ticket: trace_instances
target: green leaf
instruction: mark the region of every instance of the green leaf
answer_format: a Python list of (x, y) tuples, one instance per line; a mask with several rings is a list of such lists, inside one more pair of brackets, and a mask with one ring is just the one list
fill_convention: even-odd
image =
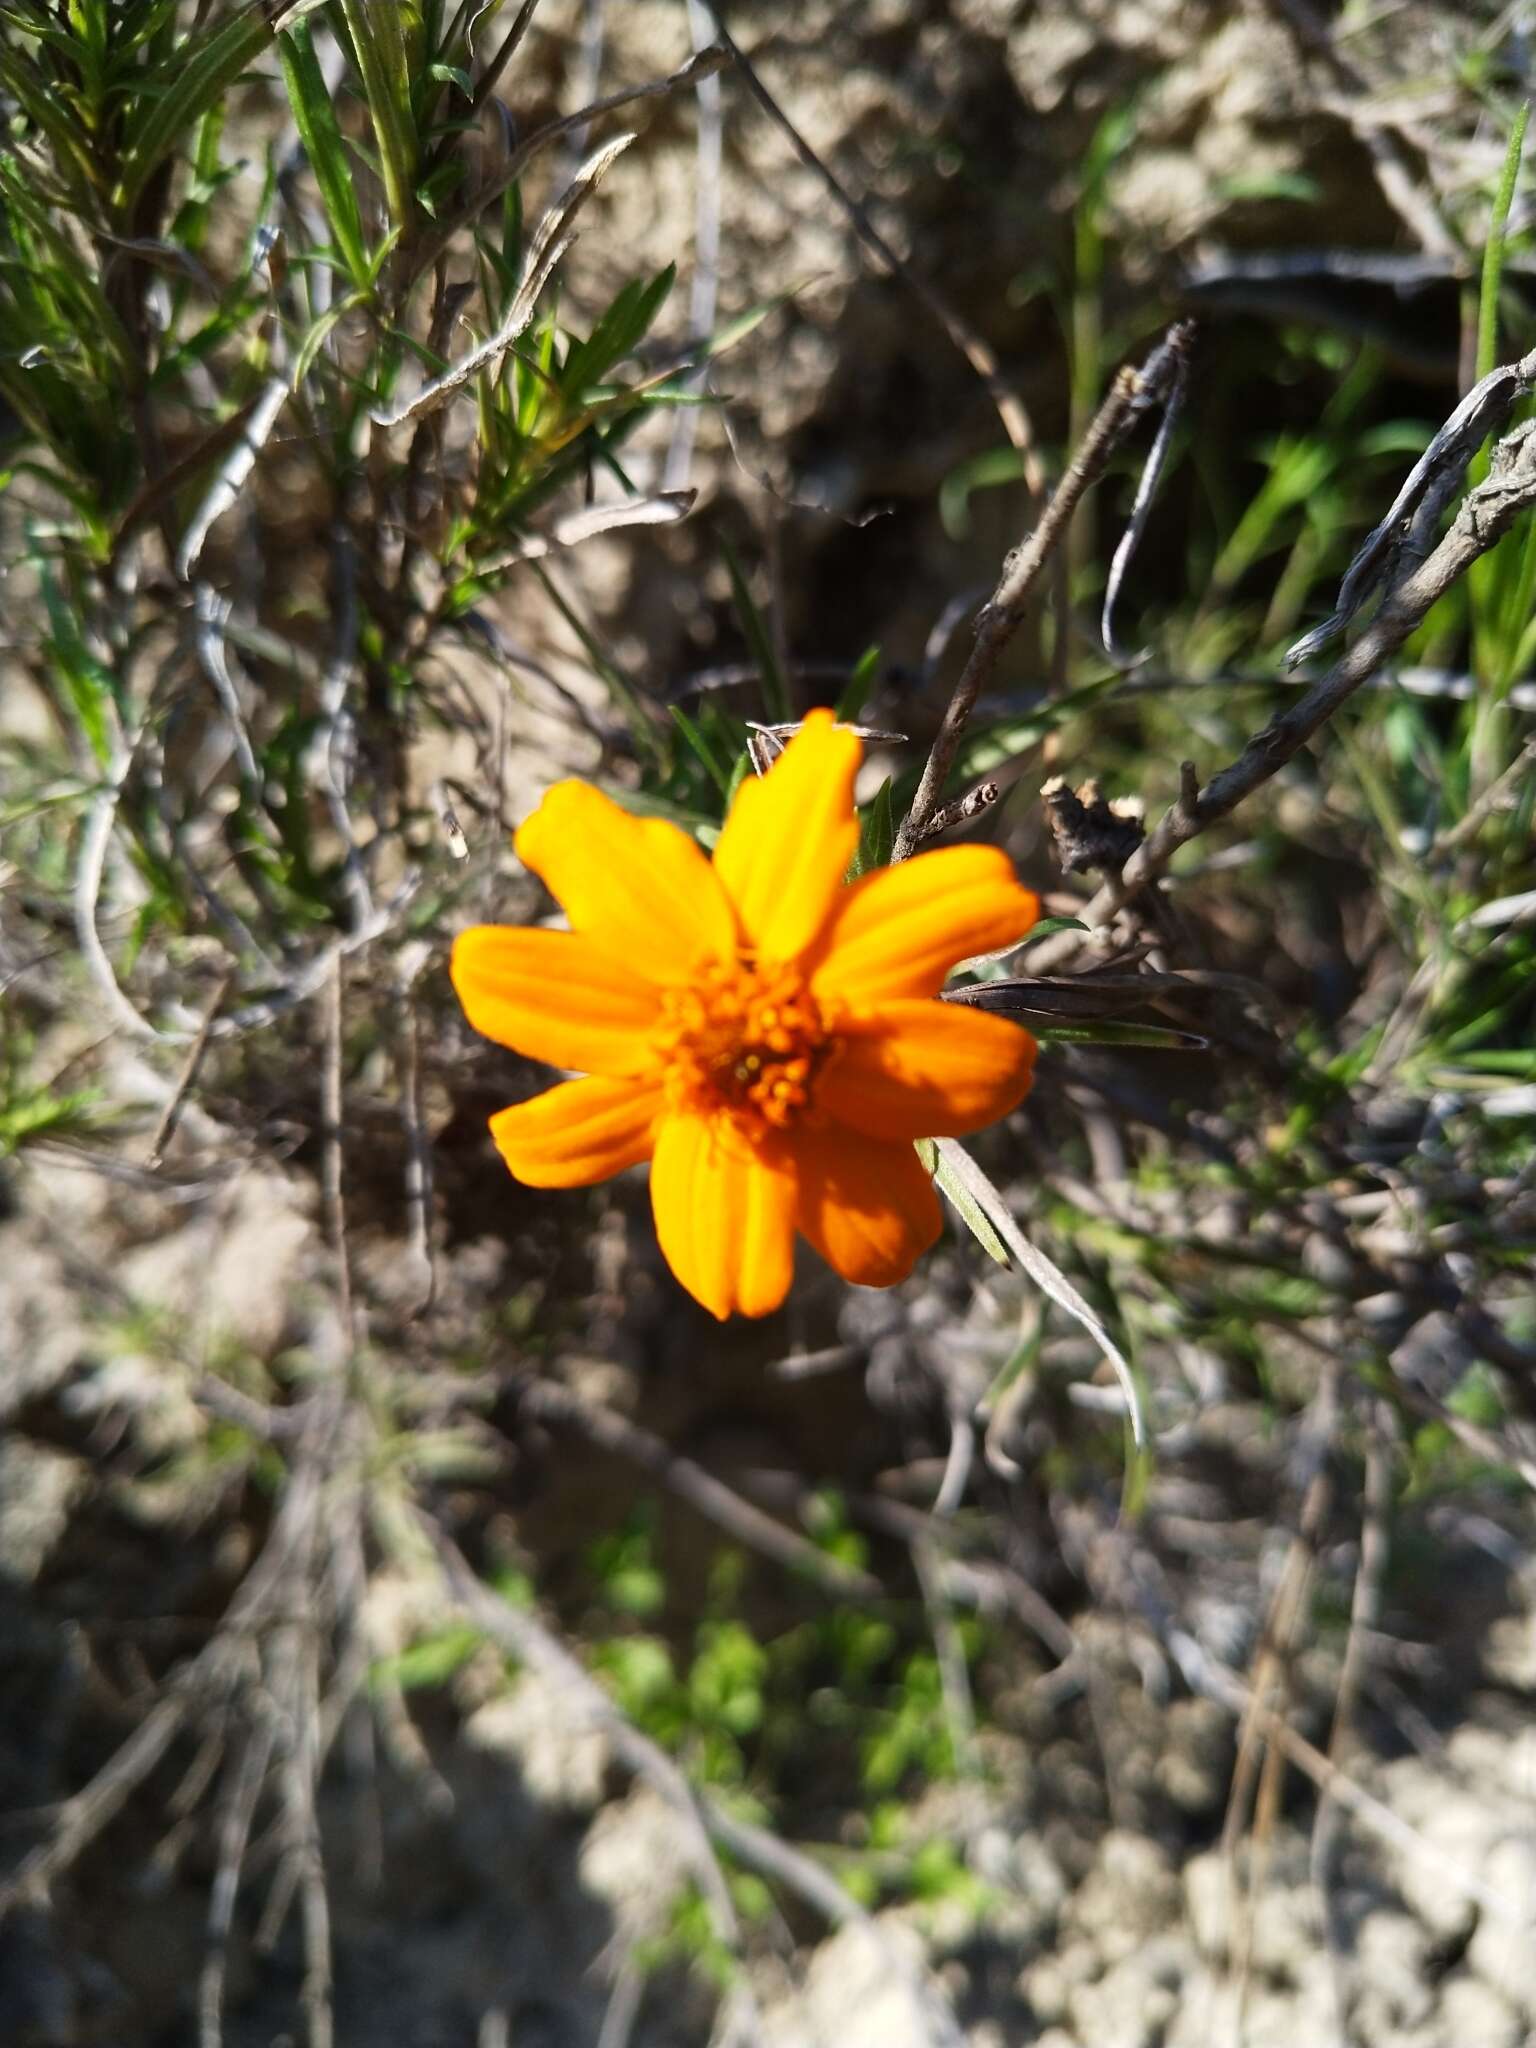
[(1089, 1024), (1045, 1023), (1031, 1018), (1027, 1028), (1040, 1041), (1185, 1051), (1209, 1049), (1210, 1041), (1203, 1036), (1166, 1027), (1119, 1021), (1103, 1021)]
[(577, 403), (617, 363), (632, 353), (653, 323), (675, 280), (675, 265), (669, 265), (649, 282), (633, 280), (622, 288), (585, 341), (573, 345), (558, 379), (566, 398)]
[(394, 1657), (384, 1660), (372, 1670), (371, 1681), (374, 1688), (390, 1676), (401, 1692), (444, 1686), (470, 1658), (485, 1640), (482, 1631), (468, 1624), (451, 1624), (417, 1641)]
[(402, 11), (397, 4), (370, 5), (367, 0), (342, 0), (342, 11), (352, 41), (379, 152), (381, 177), (392, 224), (402, 229), (412, 215), (412, 194), (417, 172), (417, 148), (410, 92), (410, 66)]
[(720, 543), (730, 579), (735, 610), (762, 683), (764, 704), (769, 723), (788, 723), (792, 718), (787, 682), (780, 668), (766, 621), (752, 597), (738, 558), (728, 539), (721, 535)]
[(1010, 1264), (1008, 1251), (981, 1205), (957, 1177), (951, 1165), (941, 1157), (933, 1141), (920, 1141), (918, 1149), (921, 1157), (925, 1145), (929, 1148), (933, 1162), (931, 1169), (936, 1185), (947, 1196), (960, 1218), (989, 1256), (997, 1263), (1005, 1267)]
[(328, 336), (341, 319), (367, 302), (367, 291), (355, 291), (335, 303), (313, 322), (305, 334), (296, 353), (290, 380), (292, 388), (297, 391), (301, 388)]
[(193, 134), (205, 113), (270, 44), (273, 34), (263, 14), (255, 9), (237, 15), (223, 25), (176, 48), (173, 58), (150, 74), (156, 92), (142, 92), (129, 127), (117, 196), (122, 212), (131, 216), (147, 184), (165, 156), (185, 137)]
[(874, 644), (859, 657), (835, 707), (835, 717), (839, 723), (857, 723), (877, 677), (880, 657), (880, 647)]
[(1091, 1335), (1114, 1370), (1126, 1400), (1134, 1440), (1139, 1447), (1147, 1442), (1147, 1436), (1138, 1386), (1132, 1368), (1088, 1302), (1048, 1256), (1026, 1238), (1003, 1197), (971, 1155), (954, 1139), (942, 1138), (935, 1141), (941, 1177), (935, 1179), (969, 1224), (970, 1215), (950, 1189), (953, 1180), (972, 1207), (978, 1207), (1010, 1255), (1049, 1299), (1068, 1312)]
[(1506, 250), (1506, 228), (1516, 189), (1524, 140), (1531, 110), (1530, 101), (1522, 104), (1512, 126), (1488, 230), (1481, 281), (1475, 377), (1482, 379), (1493, 370), (1498, 354), (1498, 307)]
[(894, 825), (892, 803), (892, 780), (888, 777), (860, 815), (860, 837), (848, 879), (855, 879), (875, 869), (889, 865), (894, 841)]
[(369, 262), (360, 214), (341, 131), (306, 22), (300, 21), (278, 37), (278, 49), (288, 96), (300, 138), (311, 165), (334, 239), (352, 284), (361, 290), (369, 281)]
[(113, 676), (88, 648), (82, 636), (74, 609), (59, 589), (50, 568), (42, 564), (40, 582), (51, 629), (46, 642), (54, 667), (93, 755), (104, 768), (110, 762), (113, 751), (112, 733), (116, 723), (116, 694)]
[(679, 707), (671, 706), (671, 715), (685, 739), (721, 792), (723, 798), (728, 800), (731, 792), (731, 774), (727, 767), (722, 763), (697, 723)]
[(1022, 943), (1026, 947), (1057, 933), (1068, 930), (1087, 931), (1091, 929), (1083, 920), (1070, 916), (1062, 915), (1047, 918), (1040, 921), (1032, 928)]

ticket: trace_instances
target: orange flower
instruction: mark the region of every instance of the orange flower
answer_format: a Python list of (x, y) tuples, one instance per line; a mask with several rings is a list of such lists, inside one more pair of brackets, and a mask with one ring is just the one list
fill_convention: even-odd
[(715, 1316), (770, 1313), (789, 1290), (797, 1230), (844, 1279), (881, 1287), (903, 1279), (941, 1231), (940, 1204), (912, 1141), (974, 1131), (1014, 1109), (1029, 1088), (1037, 1045), (1027, 1031), (1001, 1018), (935, 1000), (957, 961), (1016, 942), (1036, 920), (1039, 904), (998, 849), (968, 845), (931, 852), (843, 885), (859, 834), (853, 798), (860, 743), (827, 712), (813, 712), (766, 776), (741, 786), (711, 860), (676, 826), (632, 816), (587, 784), (560, 782), (516, 833), (516, 851), (565, 906), (571, 931), (481, 926), (455, 942), (451, 978), (477, 1031), (529, 1057), (586, 1073), (491, 1118), (494, 1141), (517, 1179), (547, 1189), (592, 1184), (648, 1158), (659, 1245), (678, 1279)]

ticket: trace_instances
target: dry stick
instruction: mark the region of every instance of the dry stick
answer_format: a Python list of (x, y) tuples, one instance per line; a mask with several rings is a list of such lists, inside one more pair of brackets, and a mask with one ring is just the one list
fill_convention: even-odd
[(830, 1872), (765, 1829), (731, 1815), (690, 1781), (666, 1752), (628, 1720), (568, 1649), (529, 1611), (513, 1607), (477, 1578), (460, 1550), (435, 1522), (417, 1510), (415, 1519), (436, 1553), (449, 1589), (466, 1614), (496, 1642), (562, 1688), (608, 1736), (622, 1762), (663, 1796), (681, 1820), (697, 1879), (719, 1936), (734, 1950), (739, 1945), (739, 1924), (711, 1843), (711, 1837), (737, 1859), (793, 1891), (834, 1925), (859, 1924), (880, 1947), (891, 1974), (905, 1980), (923, 2005), (932, 2029), (933, 2048), (964, 2048), (958, 2028), (936, 1993), (916, 1979), (904, 1956), (887, 1941), (883, 1930)]
[(1278, 1713), (1258, 1705), (1238, 1674), (1212, 1658), (1188, 1632), (1175, 1628), (1168, 1631), (1167, 1646), (1191, 1689), (1240, 1718), (1252, 1712), (1259, 1732), (1314, 1783), (1378, 1837), (1403, 1852), (1436, 1866), (1447, 1885), (1455, 1887), (1502, 1923), (1527, 1924), (1505, 1894), (1484, 1882), (1475, 1872), (1455, 1862), (1298, 1733)]
[(977, 1750), (974, 1701), (963, 1642), (957, 1627), (943, 1573), (943, 1561), (936, 1545), (927, 1540), (913, 1542), (911, 1554), (930, 1628), (939, 1670), (943, 1708), (956, 1775), (974, 1780), (982, 1768)]
[(84, 964), (117, 1021), (133, 1036), (183, 1042), (179, 1035), (163, 1033), (138, 1013), (119, 985), (98, 929), (98, 908), (107, 855), (122, 794), (148, 721), (116, 740), (104, 772), (103, 781), (89, 809), (80, 842), (72, 904), (77, 944)]
[(1458, 822), (1436, 836), (1431, 851), (1436, 854), (1455, 849), (1471, 840), (1489, 817), (1499, 810), (1511, 808), (1521, 784), (1536, 766), (1536, 735), (1526, 740), (1519, 755), (1501, 775), (1487, 787)]
[(413, 988), (404, 982), (397, 994), (399, 1082), (399, 1107), (406, 1149), (404, 1189), (410, 1249), (423, 1275), (423, 1290), (406, 1318), (413, 1321), (431, 1307), (436, 1293), (436, 1271), (430, 1232), (433, 1178), (431, 1147), (422, 1113), (420, 1089), (420, 1032)]
[[(694, 345), (704, 343), (714, 330), (717, 314), (721, 231), (721, 181), (723, 146), (722, 95), (718, 77), (700, 80), (696, 96), (694, 255), (690, 295), (688, 334)], [(663, 470), (663, 488), (679, 489), (688, 483), (701, 408), (685, 404), (677, 407)], [(711, 18), (703, 0), (685, 0), (690, 32), (696, 54), (711, 43)], [(708, 372), (703, 364), (688, 378), (690, 388), (700, 388)]]
[(502, 41), (475, 85), (471, 98), (471, 113), (476, 116), (494, 93), (501, 76), (525, 33), (539, 0), (525, 0)]
[[(1188, 770), (1181, 793), (1127, 863), (1120, 877), (1099, 890), (1082, 914), (1090, 925), (1103, 925), (1123, 906), (1131, 892), (1155, 880), (1182, 847), (1227, 814), (1272, 776), (1396, 653), (1439, 598), (1508, 531), (1518, 514), (1536, 502), (1536, 445), (1526, 427), (1517, 427), (1496, 446), (1489, 477), (1466, 496), (1448, 532), (1427, 559), (1389, 586), (1372, 623), (1332, 669), (1250, 741), (1238, 758), (1193, 793)], [(1047, 939), (1031, 957), (1040, 972), (1054, 960), (1055, 939)], [(1063, 934), (1073, 945), (1077, 935)]]
[(529, 1380), (518, 1389), (519, 1404), (540, 1421), (576, 1430), (598, 1446), (641, 1467), (733, 1537), (776, 1562), (813, 1578), (827, 1591), (841, 1597), (877, 1597), (882, 1590), (877, 1578), (842, 1563), (746, 1500), (692, 1460), (673, 1451), (663, 1440), (607, 1408), (583, 1401), (549, 1380)]
[[(1242, 1723), (1221, 1842), (1229, 1899), (1239, 1939), (1229, 1948), (1228, 1963), (1235, 1981), (1239, 2014), (1245, 2006), (1249, 1987), (1256, 1902), (1262, 1891), (1283, 1786), (1284, 1758), (1278, 1747), (1265, 1741), (1257, 1722), (1273, 1700), (1283, 1704), (1289, 1688), (1290, 1662), (1308, 1611), (1319, 1540), (1333, 1497), (1333, 1477), (1327, 1464), (1338, 1422), (1338, 1369), (1332, 1364), (1325, 1371), (1304, 1431), (1304, 1451), (1311, 1471), (1281, 1577), (1270, 1604), (1249, 1683), (1251, 1706)], [(1245, 1887), (1239, 1880), (1235, 1855), (1251, 1798), (1251, 1858)]]
[(595, 2048), (628, 2048), (639, 2012), (647, 1975), (637, 1963), (632, 1949), (624, 1958), (616, 1974), (597, 2043)]
[(306, 2016), (309, 2048), (332, 2048), (334, 2033), (331, 2001), (332, 1953), (330, 1912), (317, 1807), (319, 1771), (319, 1640), (315, 1619), (308, 1617), (297, 1623), (293, 1681), (295, 1731), (288, 1763), (286, 1798), (291, 1807), (300, 1888), (304, 1967), (300, 1998)]
[(377, 426), (388, 430), (438, 410), (489, 365), (499, 360), (532, 322), (545, 284), (575, 237), (571, 225), (611, 165), (635, 139), (633, 133), (622, 133), (601, 146), (576, 171), (569, 185), (541, 219), (528, 245), (517, 289), (498, 328), (410, 396), (371, 410), (369, 418)]
[(353, 1340), (350, 1270), (346, 1232), (343, 1181), (341, 1058), (341, 1015), (342, 969), (339, 956), (334, 959), (324, 987), (323, 1016), (324, 1042), (321, 1078), (322, 1201), (337, 1274), (338, 1307), (344, 1343), (350, 1353)]
[(249, 1732), (236, 1780), (228, 1798), (219, 1835), (218, 1866), (209, 1898), (204, 1954), (197, 1990), (199, 2048), (222, 2048), (222, 2015), (227, 1958), (240, 1877), (256, 1806), (266, 1780), (275, 1738), (274, 1717), (264, 1703), (257, 1726)]
[(729, 32), (717, 0), (707, 0), (719, 38), (754, 98), (789, 140), (802, 164), (821, 179), (848, 217), (857, 234), (894, 276), (909, 289), (940, 326), (982, 381), (1022, 465), (1026, 485), (1037, 503), (1044, 497), (1047, 481), (1027, 412), (1018, 393), (1006, 382), (993, 350), (924, 278), (911, 268), (874, 225), (867, 212), (810, 145), (779, 104)]
[(730, 1892), (711, 1845), (700, 1795), (671, 1757), (629, 1721), (576, 1659), (529, 1611), (515, 1608), (479, 1580), (456, 1545), (438, 1525), (418, 1510), (414, 1516), (434, 1551), (452, 1597), (477, 1626), (520, 1661), (560, 1687), (608, 1735), (618, 1756), (633, 1772), (652, 1786), (673, 1810), (683, 1831), (690, 1862), (717, 1935), (732, 1951), (739, 1947), (740, 1929)]
[[(1370, 1640), (1379, 1622), (1389, 1547), (1392, 1463), (1387, 1435), (1391, 1411), (1382, 1403), (1373, 1424), (1365, 1460), (1364, 1506), (1359, 1564), (1352, 1599), (1349, 1629), (1338, 1686), (1328, 1752), (1330, 1761), (1339, 1765), (1351, 1744), (1353, 1718), (1366, 1673)], [(1322, 1918), (1332, 1969), (1340, 2035), (1348, 2026), (1350, 1933), (1331, 1888), (1341, 1824), (1336, 1800), (1327, 1789), (1319, 1798), (1311, 1843), (1311, 1874), (1322, 1903)]]
[(1340, 54), (1327, 25), (1305, 0), (1269, 0), (1270, 8), (1285, 21), (1299, 45), (1319, 58), (1348, 96), (1341, 110), (1371, 156), (1381, 193), (1423, 249), (1437, 257), (1459, 277), (1468, 274), (1467, 253), (1442, 217), (1435, 201), (1421, 192), (1398, 131), (1359, 116), (1351, 103), (1371, 92), (1369, 82)]
[(49, 1884), (67, 1870), (113, 1817), (163, 1755), (199, 1699), (226, 1680), (240, 1645), (282, 1599), (292, 1554), (309, 1507), (300, 1487), (290, 1487), (267, 1542), (230, 1605), (218, 1634), (171, 1678), (164, 1696), (89, 1783), (59, 1806), (51, 1835), (29, 1853), (0, 1887), (0, 1919), (20, 1902), (44, 1894)]
[(1139, 418), (1150, 394), (1141, 370), (1122, 367), (1032, 533), (1008, 559), (998, 585), (978, 616), (974, 643), (934, 741), (913, 804), (896, 837), (892, 862), (910, 857), (933, 824), (965, 724), (1006, 646), (1018, 630), (1042, 572), (1066, 535), (1076, 508)]
[(406, 270), (395, 291), (396, 304), (401, 304), (417, 279), (430, 269), (455, 238), (516, 183), (534, 157), (563, 136), (590, 124), (597, 116), (646, 100), (667, 96), (723, 69), (729, 60), (726, 51), (711, 46), (666, 76), (607, 95), (574, 113), (546, 123), (526, 137), (486, 183), (479, 187), (464, 205), (436, 224), (422, 242), (411, 249)]
[(195, 1081), (213, 1031), (213, 1026), (234, 978), (234, 969), (225, 969), (216, 984), (204, 1014), (203, 1020), (184, 1060), (157, 1124), (143, 1163), (147, 1169), (155, 1169), (161, 1164), (164, 1151), (176, 1129), (188, 1095)]

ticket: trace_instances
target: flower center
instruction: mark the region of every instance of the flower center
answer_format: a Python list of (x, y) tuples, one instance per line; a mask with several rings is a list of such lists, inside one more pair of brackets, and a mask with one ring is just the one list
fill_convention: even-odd
[(665, 1063), (667, 1103), (675, 1110), (707, 1116), (727, 1115), (746, 1135), (760, 1137), (793, 1124), (807, 1108), (817, 1073), (834, 1046), (825, 1017), (798, 970), (743, 962), (706, 964), (687, 986), (669, 990), (663, 998), (663, 1020), (654, 1039)]

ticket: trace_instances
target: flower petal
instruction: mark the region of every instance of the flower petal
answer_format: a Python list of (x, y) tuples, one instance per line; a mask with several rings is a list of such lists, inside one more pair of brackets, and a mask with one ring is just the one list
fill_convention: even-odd
[(462, 932), (454, 943), (449, 973), (471, 1025), (482, 1034), (527, 1056), (557, 1066), (616, 1076), (643, 1074), (657, 1065), (649, 1036), (661, 1017), (659, 991), (585, 936), (530, 928), (481, 925)]
[(793, 1277), (795, 1182), (792, 1164), (786, 1153), (754, 1150), (727, 1127), (696, 1116), (668, 1115), (658, 1128), (651, 1180), (652, 1203), (660, 1247), (678, 1281), (719, 1320), (734, 1312), (760, 1317), (781, 1306)]
[(862, 1005), (891, 999), (936, 996), (950, 970), (961, 960), (1000, 949), (1022, 938), (1038, 919), (1039, 897), (1016, 881), (1011, 863), (999, 848), (960, 845), (931, 852), (865, 876), (847, 891), (822, 934), (812, 971), (812, 987), (818, 995), (838, 994)]
[(1038, 1049), (1028, 1030), (1003, 1018), (935, 1001), (889, 1001), (869, 1017), (850, 1017), (839, 1026), (839, 1050), (816, 1084), (816, 1103), (832, 1118), (870, 1136), (890, 1140), (963, 1135), (996, 1121), (1017, 1106), (1029, 1090)]
[(566, 911), (573, 929), (623, 960), (643, 979), (665, 985), (685, 977), (702, 956), (733, 957), (738, 937), (734, 914), (705, 854), (687, 834), (666, 820), (635, 818), (590, 785), (572, 780), (555, 784), (514, 836), (517, 856), (542, 879)]
[(524, 1103), (502, 1110), (489, 1120), (494, 1141), (513, 1175), (528, 1185), (544, 1188), (577, 1187), (604, 1180), (651, 1155), (655, 1123), (663, 1108), (662, 1088), (626, 1080), (591, 1078), (563, 1083)]
[(937, 1194), (911, 1143), (882, 1141), (830, 1124), (796, 1133), (795, 1152), (799, 1186), (795, 1223), (822, 1257), (844, 1279), (866, 1286), (889, 1286), (907, 1277), (919, 1257), (939, 1238), (943, 1216)]
[(815, 940), (839, 895), (859, 838), (852, 793), (862, 748), (853, 732), (836, 728), (830, 711), (813, 711), (766, 776), (746, 780), (739, 789), (714, 851), (714, 870), (737, 909), (747, 941), (764, 957), (780, 963), (796, 960)]

